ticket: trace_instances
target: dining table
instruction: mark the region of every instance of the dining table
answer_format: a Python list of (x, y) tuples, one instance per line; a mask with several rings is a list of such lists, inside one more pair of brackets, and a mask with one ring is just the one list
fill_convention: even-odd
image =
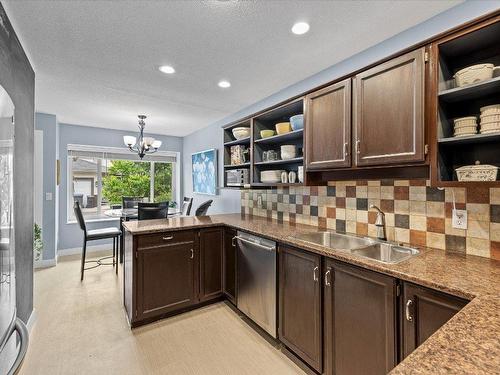
[[(120, 229), (123, 233), (123, 222), (131, 220), (138, 220), (138, 210), (137, 206), (132, 208), (121, 208), (111, 209), (104, 211), (104, 215), (108, 216), (108, 217), (120, 219)], [(124, 236), (122, 235), (120, 238), (119, 255), (120, 263), (123, 263), (124, 241)], [(167, 219), (183, 215), (182, 214), (182, 211), (178, 210), (171, 211), (170, 207), (167, 218)]]

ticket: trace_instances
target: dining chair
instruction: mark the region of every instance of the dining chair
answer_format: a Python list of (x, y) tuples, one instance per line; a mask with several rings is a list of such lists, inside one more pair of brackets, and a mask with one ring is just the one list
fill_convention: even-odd
[(206, 216), (207, 212), (213, 201), (214, 200), (208, 200), (200, 205), (196, 210), (195, 212), (195, 216)]
[(143, 197), (124, 197), (126, 196), (122, 197), (122, 208), (126, 209), (129, 208), (133, 208), (137, 207), (138, 203), (143, 201)]
[(160, 219), (167, 218), (168, 212), (168, 207), (169, 201), (165, 202), (153, 203), (148, 203), (138, 202), (138, 221), (143, 220)]
[[(115, 227), (109, 227), (91, 230), (87, 230), (85, 221), (82, 212), (79, 201), (74, 201), (74, 212), (78, 223), (84, 235), (84, 240), (82, 249), (81, 272), (81, 281), (83, 281), (84, 275), (84, 271), (96, 268), (102, 265), (109, 265), (116, 266), (115, 272), (118, 273), (118, 247), (119, 239), (122, 233), (120, 229)], [(94, 260), (86, 261), (86, 252), (87, 242), (90, 241), (100, 240), (102, 239), (113, 239), (113, 255)], [(85, 263), (97, 263), (93, 266), (85, 268)], [(104, 261), (109, 258), (113, 259), (112, 263), (105, 263)], [(114, 260), (116, 255), (116, 261)]]
[(185, 197), (184, 196), (183, 201), (181, 208), (181, 215), (184, 216), (188, 216), (190, 215), (191, 207), (192, 209), (193, 198)]

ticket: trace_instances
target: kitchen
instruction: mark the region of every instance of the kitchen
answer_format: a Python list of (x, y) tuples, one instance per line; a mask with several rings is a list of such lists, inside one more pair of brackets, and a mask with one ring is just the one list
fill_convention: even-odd
[[(28, 2), (2, 1), (1, 14), (18, 49), (7, 62), (26, 61), (26, 83), (38, 89), (20, 106), (9, 85), (0, 79), (10, 101), (2, 112), (16, 133), (4, 136), (15, 146), (7, 151), (17, 166), (23, 149), (34, 153), (24, 174), (5, 164), (14, 188), (0, 198), (13, 207), (16, 231), (3, 232), (1, 267), (17, 283), (2, 283), (14, 297), (7, 313), (14, 318), (0, 340), (0, 374), (228, 374), (489, 374), (500, 373), (500, 111), (500, 1), (249, 2), (212, 0), (197, 2)], [(17, 244), (28, 241), (34, 222), (41, 248), (38, 258)], [(31, 193), (35, 206), (16, 213)], [(22, 146), (23, 130), (36, 135)], [(0, 335), (6, 326), (0, 313)], [(130, 19), (149, 21), (124, 25)]]
[[(132, 327), (225, 299), (268, 336), (275, 340), (283, 352), (308, 373), (345, 374), (429, 372), (495, 373), (499, 362), (488, 350), (498, 351), (499, 307), (497, 284), (499, 273), (497, 260), (460, 255), (467, 247), (467, 254), (497, 254), (498, 185), (492, 164), (498, 164), (498, 129), (490, 131), (488, 120), (498, 111), (499, 92), (493, 63), (499, 56), (495, 45), (500, 35), (499, 16), (495, 16), (441, 35), (338, 80), (223, 127), (225, 181), (227, 188), (242, 188), (241, 213), (171, 221), (131, 222), (126, 224), (125, 308)], [(462, 133), (456, 114), (474, 114), (481, 110), (480, 132), (474, 116), (472, 133)], [(473, 226), (481, 226), (486, 214), (491, 240), (483, 241)], [(480, 63), (450, 76), (449, 72), (472, 63)], [(489, 69), (484, 79), (475, 76), (482, 68)], [(469, 213), (468, 229), (459, 208)], [(477, 157), (486, 165), (473, 164)], [(453, 172), (456, 164), (464, 165)]]

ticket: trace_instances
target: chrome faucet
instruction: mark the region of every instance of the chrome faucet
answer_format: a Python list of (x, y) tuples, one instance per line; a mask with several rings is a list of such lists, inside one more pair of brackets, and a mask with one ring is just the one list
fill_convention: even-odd
[(377, 215), (375, 223), (375, 225), (377, 228), (377, 237), (378, 239), (386, 241), (387, 239), (386, 235), (385, 220), (385, 215), (383, 211), (378, 207), (374, 205), (369, 206), (371, 207), (369, 208), (374, 209), (377, 211)]

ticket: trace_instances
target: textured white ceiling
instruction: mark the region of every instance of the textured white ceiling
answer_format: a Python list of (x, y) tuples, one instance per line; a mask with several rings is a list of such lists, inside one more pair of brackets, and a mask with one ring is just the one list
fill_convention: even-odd
[[(56, 114), (61, 122), (136, 131), (136, 114), (148, 114), (147, 132), (183, 136), (207, 125), (427, 19), (455, 5), (461, 1), (190, 1), (12, 1), (2, 1), (34, 66), (36, 74), (36, 111)], [(311, 31), (303, 36), (295, 36), (290, 31), (291, 25), (298, 20), (309, 21)], [(176, 73), (172, 75), (161, 74), (157, 68), (164, 64), (175, 66)], [(232, 88), (224, 90), (216, 85), (220, 79), (230, 80)]]

